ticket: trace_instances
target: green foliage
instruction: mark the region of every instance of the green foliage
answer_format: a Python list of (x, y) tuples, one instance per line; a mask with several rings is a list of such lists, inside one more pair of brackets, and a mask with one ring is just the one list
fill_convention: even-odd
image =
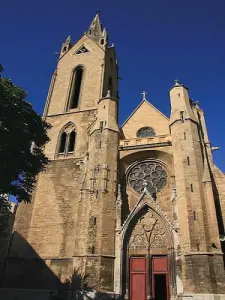
[[(26, 101), (26, 92), (21, 88), (14, 85), (10, 79), (0, 76), (0, 164), (1, 168), (0, 177), (0, 194), (7, 194), (14, 195), (19, 202), (24, 201), (29, 202), (31, 198), (31, 193), (35, 185), (37, 174), (42, 171), (47, 163), (47, 158), (43, 152), (43, 147), (49, 140), (47, 135), (47, 131), (50, 127), (33, 109), (31, 104)], [(0, 71), (4, 70), (0, 65)]]

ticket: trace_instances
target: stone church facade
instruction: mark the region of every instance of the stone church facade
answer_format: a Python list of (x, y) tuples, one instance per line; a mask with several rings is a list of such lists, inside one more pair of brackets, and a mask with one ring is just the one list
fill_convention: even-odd
[(168, 118), (147, 101), (143, 92), (143, 100), (121, 127), (118, 126), (118, 64), (114, 45), (108, 46), (107, 31), (103, 29), (97, 14), (85, 34), (73, 46), (69, 36), (62, 46), (57, 67), (52, 78), (43, 117), (52, 127), (49, 132), (50, 142), (46, 145), (45, 152), (49, 159), (49, 163), (45, 171), (39, 175), (31, 204), (21, 204), (18, 209), (12, 241), (4, 267), (1, 293), (7, 290), (9, 295), (16, 291), (26, 299), (47, 299), (48, 291), (58, 291), (63, 299), (82, 299), (72, 297), (71, 290), (85, 298), (142, 300), (147, 299), (166, 300), (179, 298), (184, 299), (225, 299), (224, 246), (225, 202), (225, 175), (213, 164), (212, 151), (216, 149), (211, 146), (207, 132), (204, 114), (198, 103), (189, 99), (188, 88), (176, 81), (169, 91), (171, 106), (171, 114)]

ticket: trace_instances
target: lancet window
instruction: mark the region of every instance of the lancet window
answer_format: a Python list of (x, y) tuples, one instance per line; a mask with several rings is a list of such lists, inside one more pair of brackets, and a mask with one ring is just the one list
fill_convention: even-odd
[(78, 107), (79, 100), (80, 96), (82, 82), (83, 76), (83, 68), (80, 66), (73, 71), (72, 79), (69, 96), (68, 106), (68, 110), (73, 109)]

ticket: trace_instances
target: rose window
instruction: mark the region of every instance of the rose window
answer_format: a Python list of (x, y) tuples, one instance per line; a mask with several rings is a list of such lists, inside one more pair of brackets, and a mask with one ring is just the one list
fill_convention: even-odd
[(167, 182), (167, 174), (166, 170), (163, 165), (157, 162), (146, 161), (140, 163), (136, 165), (129, 171), (128, 176), (128, 184), (135, 190), (139, 193), (140, 193), (144, 190), (143, 189), (145, 185), (147, 189), (151, 194), (156, 193), (160, 191), (166, 186)]

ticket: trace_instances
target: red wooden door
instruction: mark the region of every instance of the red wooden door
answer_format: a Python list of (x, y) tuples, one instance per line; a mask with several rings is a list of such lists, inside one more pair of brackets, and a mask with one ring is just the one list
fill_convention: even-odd
[(146, 281), (147, 278), (146, 273), (146, 258), (144, 257), (131, 257), (130, 260), (130, 299), (133, 300), (146, 300), (146, 286), (147, 288)]
[(155, 256), (157, 257), (152, 257), (152, 296), (154, 300), (169, 300), (169, 274), (168, 261), (168, 257), (166, 256)]

